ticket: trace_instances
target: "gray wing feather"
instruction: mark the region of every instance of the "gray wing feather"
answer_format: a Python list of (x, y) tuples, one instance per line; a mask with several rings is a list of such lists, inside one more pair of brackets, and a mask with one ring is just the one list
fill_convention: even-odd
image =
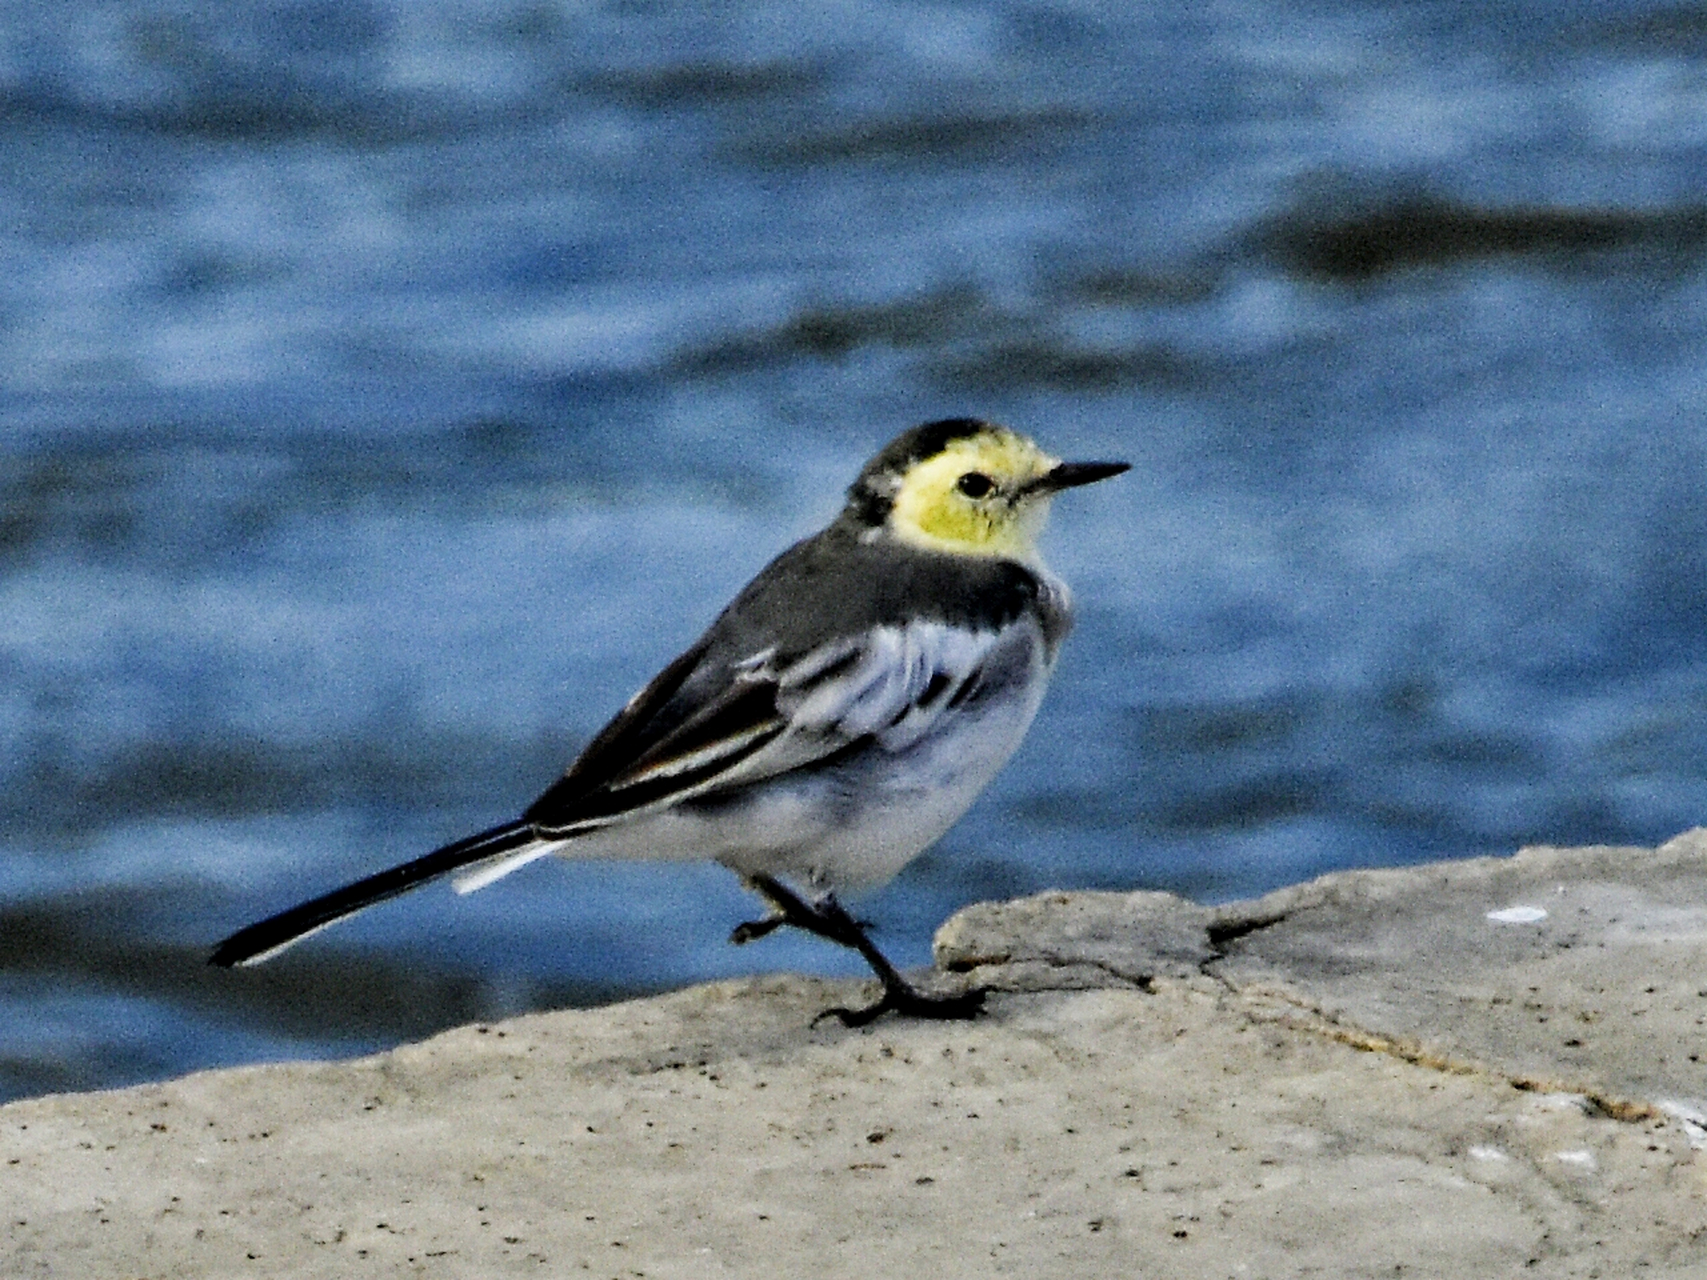
[(638, 750), (621, 762), (603, 759), (571, 771), (560, 786), (591, 776), (596, 783), (548, 807), (549, 792), (529, 815), (542, 836), (565, 837), (702, 796), (724, 792), (811, 765), (868, 738), (885, 751), (901, 751), (927, 734), (953, 705), (1008, 629), (971, 631), (936, 621), (872, 627), (862, 634), (836, 639), (781, 665), (769, 649), (731, 664), (722, 686), (699, 690), (701, 705), (660, 736), (634, 735)]
[(969, 683), (976, 680), (985, 658), (1000, 644), (1006, 631), (969, 631), (937, 622), (916, 622), (900, 626), (883, 626), (820, 647), (778, 671), (750, 677), (775, 680), (776, 706), (787, 722), (783, 731), (763, 748), (735, 764), (707, 790), (722, 791), (809, 766), (866, 739), (887, 752), (903, 751), (933, 731)]

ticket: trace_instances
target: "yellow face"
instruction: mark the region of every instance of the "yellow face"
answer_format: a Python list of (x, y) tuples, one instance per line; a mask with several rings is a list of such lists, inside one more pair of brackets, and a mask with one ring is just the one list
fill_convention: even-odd
[(894, 536), (917, 546), (966, 555), (997, 556), (1025, 561), (1037, 558), (1036, 539), (1046, 520), (1051, 492), (1031, 487), (1060, 463), (1029, 440), (1003, 427), (951, 441), (941, 453), (918, 462), (901, 477), (887, 525)]

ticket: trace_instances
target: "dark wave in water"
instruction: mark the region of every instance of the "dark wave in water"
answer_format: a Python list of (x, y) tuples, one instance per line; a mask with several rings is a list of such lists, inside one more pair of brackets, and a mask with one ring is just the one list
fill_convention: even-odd
[[(164, 904), (134, 892), (88, 893), (0, 909), (0, 1009), (34, 989), (40, 999), (146, 1000), (213, 1025), (252, 1043), (271, 1043), (275, 1056), (298, 1044), (350, 1053), (430, 1035), (451, 1026), (513, 1015), (521, 1011), (600, 1004), (648, 993), (643, 986), (511, 976), (498, 980), (421, 962), (418, 957), (392, 962), (335, 950), (288, 956), (265, 968), (234, 973), (208, 966), (206, 946), (135, 937), (114, 925), (161, 911)], [(0, 1042), (0, 1097), (108, 1087), (157, 1077), (179, 1066), (176, 1054), (140, 1036), (77, 1058)]]
[(296, 521), (388, 512), (459, 520), (552, 507), (572, 496), (618, 501), (663, 474), (704, 499), (741, 499), (758, 485), (753, 465), (737, 456), (711, 462), (660, 453), (645, 475), (637, 475), (600, 434), (545, 420), (541, 413), (531, 421), (518, 416), (479, 418), (442, 429), (391, 436), (306, 430), (251, 433), (202, 428), (160, 428), (69, 433), (28, 441), (8, 452), (0, 477), (0, 574), (60, 556), (181, 572), (263, 548)]
[(1065, 146), (1073, 134), (1092, 123), (1084, 113), (1065, 107), (1043, 107), (1029, 110), (978, 115), (939, 111), (910, 118), (851, 122), (838, 130), (810, 129), (747, 143), (741, 149), (742, 155), (765, 166), (779, 165), (814, 166), (844, 162), (899, 161), (932, 166), (998, 159), (1024, 159), (1042, 149)]
[(464, 134), (475, 122), (456, 112), (410, 100), (374, 101), (371, 95), (345, 96), (281, 79), (270, 87), (247, 79), (227, 87), (216, 82), (189, 85), (165, 102), (146, 105), (120, 105), (82, 100), (48, 84), (0, 93), (0, 125), (17, 130), (46, 125), (96, 133), (107, 131), (215, 142), (261, 145), (309, 141), (359, 148), (380, 148), (445, 139)]
[[(1264, 246), (1284, 268), (1312, 278), (1358, 281), (1405, 268), (1449, 266), (1489, 258), (1530, 260), (1571, 272), (1621, 273), (1633, 269), (1697, 270), (1707, 252), (1707, 205), (1653, 211), (1524, 207), (1490, 208), (1442, 199), (1417, 197), (1338, 217), (1299, 213), (1282, 220), (1263, 236)], [(1621, 255), (1617, 263), (1605, 260), (1611, 254)]]
[(324, 737), (310, 744), (290, 744), (227, 733), (202, 741), (120, 743), (96, 753), (85, 744), (52, 737), (26, 744), (9, 777), (0, 817), (15, 839), (53, 845), (79, 841), (115, 827), (162, 818), (223, 819), (267, 815), (308, 814), (374, 803), (378, 797), (408, 797), (420, 812), (491, 813), (494, 819), (511, 816), (562, 772), (578, 744), (559, 734), (544, 734), (531, 742), (444, 731), (395, 713), (362, 725), (346, 737)]
[(1005, 312), (979, 290), (964, 286), (874, 305), (816, 306), (805, 309), (769, 331), (736, 336), (678, 357), (673, 367), (685, 376), (724, 376), (806, 360), (842, 361), (861, 348), (874, 347), (921, 354), (917, 376), (950, 392), (974, 395), (1024, 388), (1102, 392), (1141, 384), (1176, 391), (1207, 381), (1210, 371), (1162, 345), (1120, 350), (1087, 350), (1046, 331), (1047, 321), (1039, 312)]

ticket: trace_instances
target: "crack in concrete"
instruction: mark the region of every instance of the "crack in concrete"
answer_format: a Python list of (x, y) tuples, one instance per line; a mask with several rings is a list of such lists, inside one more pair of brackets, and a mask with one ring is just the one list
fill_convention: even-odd
[[(1541, 1094), (1566, 1094), (1581, 1098), (1588, 1113), (1623, 1123), (1669, 1122), (1664, 1110), (1654, 1103), (1621, 1097), (1598, 1087), (1564, 1079), (1504, 1070), (1477, 1059), (1432, 1047), (1412, 1037), (1387, 1035), (1348, 1023), (1296, 993), (1260, 984), (1245, 989), (1221, 975), (1209, 975), (1252, 1008), (1246, 1010), (1252, 1021), (1274, 1024), (1339, 1043), (1359, 1051), (1380, 1053), (1411, 1065), (1445, 1074), (1475, 1076), (1502, 1082), (1516, 1090)], [(1266, 1002), (1287, 1006), (1265, 1018), (1257, 1010)]]
[[(1196, 973), (1245, 1005), (1244, 1015), (1251, 1020), (1330, 1040), (1361, 1052), (1380, 1053), (1410, 1065), (1445, 1074), (1473, 1076), (1500, 1082), (1522, 1092), (1567, 1094), (1581, 1099), (1588, 1113), (1623, 1123), (1669, 1122), (1665, 1111), (1655, 1103), (1618, 1096), (1599, 1087), (1569, 1080), (1504, 1070), (1477, 1059), (1427, 1045), (1412, 1037), (1390, 1035), (1351, 1024), (1300, 994), (1265, 983), (1242, 985), (1216, 968), (1230, 956), (1227, 944), (1283, 922), (1286, 913), (1207, 925), (1203, 935), (1214, 953), (1196, 964)], [(1089, 971), (1106, 975), (1121, 988), (1156, 993), (1157, 972), (1131, 972), (1115, 963), (1090, 956), (1069, 956), (1040, 952), (1017, 962), (1011, 954), (979, 957), (950, 966), (953, 972), (965, 973), (979, 967), (1026, 963), (1062, 973)], [(1005, 986), (998, 980), (985, 985), (991, 991), (1064, 992), (1084, 988), (1064, 982), (1059, 987), (1028, 982)]]
[(1095, 959), (1084, 959), (1074, 963), (1108, 974), (1129, 986), (1153, 995), (1156, 976), (1155, 972), (1146, 972), (1130, 973), (1109, 962)]
[(1205, 937), (1209, 947), (1217, 953), (1215, 959), (1226, 958), (1228, 944), (1281, 923), (1290, 917), (1291, 912), (1283, 911), (1270, 914), (1228, 918), (1210, 922), (1205, 929)]
[[(1148, 994), (1154, 994), (1157, 975), (1154, 971), (1130, 972), (1109, 961), (1084, 956), (1066, 957), (1044, 953), (1040, 953), (1017, 960), (1008, 954), (998, 958), (986, 956), (957, 961), (944, 967), (944, 971), (958, 975), (966, 975), (980, 968), (992, 967), (997, 969), (1012, 964), (1034, 965), (1063, 973), (1088, 970), (1107, 975), (1118, 989), (1135, 989)], [(999, 979), (983, 984), (985, 990), (1012, 992), (1061, 992), (1084, 989), (1065, 982), (1058, 986), (1023, 983), (1004, 985)]]
[[(1223, 964), (1239, 955), (1239, 942), (1293, 918), (1307, 904), (1291, 904), (1284, 909), (1213, 916), (1193, 931), (1203, 944), (1194, 956), (1175, 954), (1171, 965), (1159, 951), (1152, 959), (1158, 963), (1140, 969), (1097, 954), (1099, 938), (1078, 940), (1093, 954), (1073, 951), (1071, 941), (1057, 950), (1044, 946), (997, 947), (964, 955), (942, 967), (960, 975), (979, 969), (996, 969), (986, 987), (991, 991), (1036, 992), (1083, 990), (1103, 979), (1109, 986), (1155, 993), (1158, 980), (1175, 977), (1208, 981), (1242, 1006), (1246, 1018), (1331, 1041), (1361, 1052), (1379, 1053), (1412, 1066), (1444, 1074), (1482, 1077), (1525, 1093), (1568, 1095), (1579, 1100), (1586, 1113), (1623, 1123), (1676, 1123), (1659, 1104), (1613, 1093), (1603, 1087), (1569, 1079), (1503, 1069), (1454, 1050), (1431, 1046), (1411, 1036), (1388, 1034), (1350, 1023), (1302, 994), (1267, 981), (1242, 983), (1226, 973)], [(1004, 983), (1000, 971), (1011, 966), (1013, 971)]]

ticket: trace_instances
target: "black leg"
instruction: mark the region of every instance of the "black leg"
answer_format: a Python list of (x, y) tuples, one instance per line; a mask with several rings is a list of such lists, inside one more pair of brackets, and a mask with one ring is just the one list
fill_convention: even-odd
[(783, 925), (791, 925), (857, 951), (865, 959), (884, 986), (879, 1001), (860, 1009), (833, 1008), (822, 1012), (814, 1022), (833, 1016), (849, 1027), (864, 1026), (890, 1010), (905, 1016), (936, 1019), (968, 1019), (977, 1016), (983, 1005), (986, 991), (977, 988), (954, 996), (930, 996), (908, 983), (866, 935), (864, 927), (832, 898), (811, 904), (772, 876), (750, 876), (748, 885), (770, 902), (776, 912), (764, 920), (742, 924), (731, 934), (731, 941), (740, 944), (762, 937)]

